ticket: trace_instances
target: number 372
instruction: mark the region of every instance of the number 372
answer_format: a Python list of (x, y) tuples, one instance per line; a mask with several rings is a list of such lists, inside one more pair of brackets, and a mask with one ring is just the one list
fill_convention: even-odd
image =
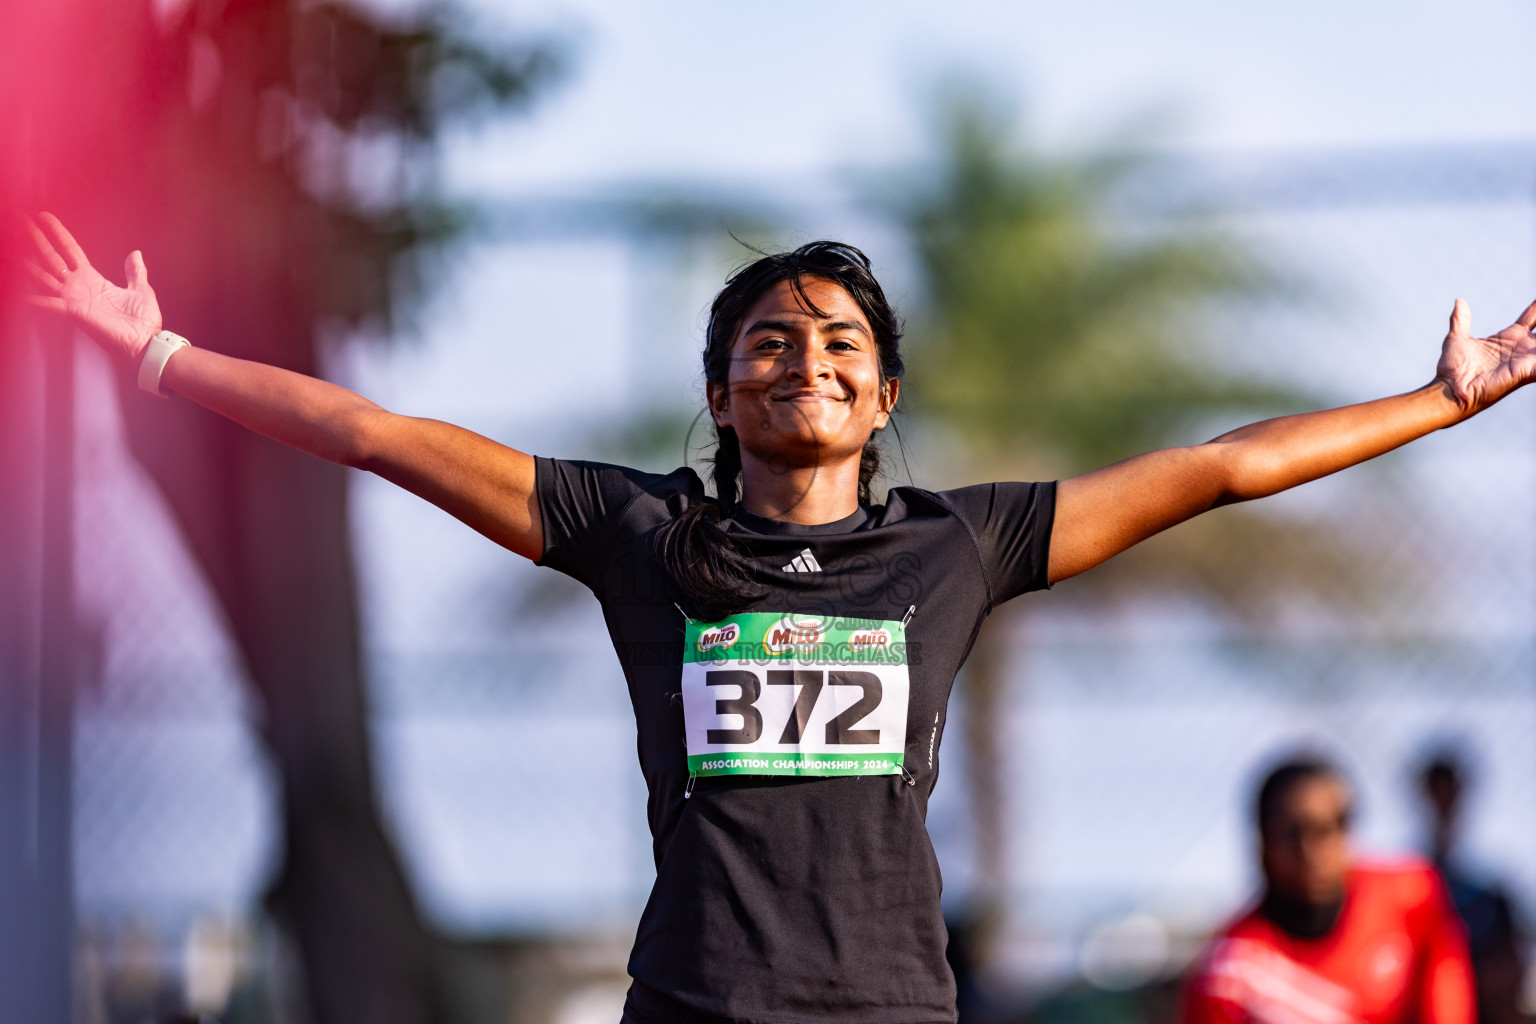
[[(795, 744), (800, 742), (824, 686), (858, 686), (863, 692), (853, 704), (826, 722), (824, 740), (826, 744), (871, 745), (879, 743), (880, 730), (852, 728), (880, 704), (884, 692), (878, 675), (864, 671), (770, 670), (765, 673), (768, 686), (797, 686), (802, 687), (778, 743)], [(705, 684), (711, 686), (731, 685), (740, 687), (740, 697), (716, 699), (716, 715), (740, 715), (744, 723), (738, 729), (707, 729), (707, 742), (714, 744), (753, 744), (761, 738), (764, 719), (755, 704), (761, 695), (761, 681), (756, 673), (743, 670), (713, 670), (705, 673)]]

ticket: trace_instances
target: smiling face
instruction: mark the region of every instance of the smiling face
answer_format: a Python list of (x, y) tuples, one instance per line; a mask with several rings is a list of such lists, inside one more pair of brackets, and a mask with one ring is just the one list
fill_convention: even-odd
[(804, 278), (802, 284), (809, 303), (826, 315), (819, 317), (806, 308), (787, 279), (772, 286), (747, 311), (732, 343), (729, 377), (725, 383), (711, 382), (706, 387), (711, 412), (718, 426), (734, 428), (744, 453), (774, 468), (789, 469), (822, 466), (858, 455), (874, 430), (885, 427), (897, 395), (899, 380), (881, 381), (877, 343), (866, 316), (844, 287), (824, 279)]

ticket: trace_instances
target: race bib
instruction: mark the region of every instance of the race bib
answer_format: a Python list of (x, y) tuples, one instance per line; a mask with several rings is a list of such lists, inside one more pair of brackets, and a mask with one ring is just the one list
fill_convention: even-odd
[(695, 775), (884, 775), (901, 773), (906, 737), (909, 685), (904, 628), (900, 622), (797, 614), (743, 613), (715, 623), (688, 622), (681, 678), (689, 771)]

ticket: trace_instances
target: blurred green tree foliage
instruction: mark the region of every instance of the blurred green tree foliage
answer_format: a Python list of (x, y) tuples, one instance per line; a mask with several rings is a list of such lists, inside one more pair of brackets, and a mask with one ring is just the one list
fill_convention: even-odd
[(1212, 413), (1293, 406), (1299, 399), (1294, 389), (1265, 385), (1214, 360), (1201, 321), (1216, 305), (1271, 297), (1296, 287), (1246, 245), (1195, 219), (1136, 225), (1116, 203), (1149, 163), (1132, 143), (1112, 143), (1084, 154), (1052, 157), (1033, 147), (1012, 145), (1015, 120), (1008, 107), (979, 89), (956, 87), (941, 106), (938, 164), (893, 195), (886, 208), (903, 230), (917, 257), (925, 299), (912, 344), (913, 399), (918, 412), (963, 435), (965, 448), (977, 459), (1048, 461), (1056, 471), (1081, 472), (1169, 440), (1175, 429)]

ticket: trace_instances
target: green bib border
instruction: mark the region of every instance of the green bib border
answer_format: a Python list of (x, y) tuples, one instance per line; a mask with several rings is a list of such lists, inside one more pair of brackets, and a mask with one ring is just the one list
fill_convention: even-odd
[[(747, 612), (709, 623), (688, 620), (683, 655), (684, 663), (707, 663), (744, 662), (764, 665), (787, 661), (808, 664), (907, 664), (907, 649), (904, 626), (899, 621), (822, 615), (811, 613)], [(793, 623), (817, 622), (819, 638), (814, 643), (796, 642), (808, 633), (794, 630)], [(735, 638), (723, 643), (727, 630), (734, 626), (737, 631)], [(869, 644), (870, 638), (884, 633), (883, 643)]]
[(883, 753), (867, 755), (796, 753), (776, 754), (718, 753), (688, 756), (689, 774), (704, 777), (728, 775), (768, 775), (814, 777), (871, 775), (895, 775), (903, 773), (904, 753)]

